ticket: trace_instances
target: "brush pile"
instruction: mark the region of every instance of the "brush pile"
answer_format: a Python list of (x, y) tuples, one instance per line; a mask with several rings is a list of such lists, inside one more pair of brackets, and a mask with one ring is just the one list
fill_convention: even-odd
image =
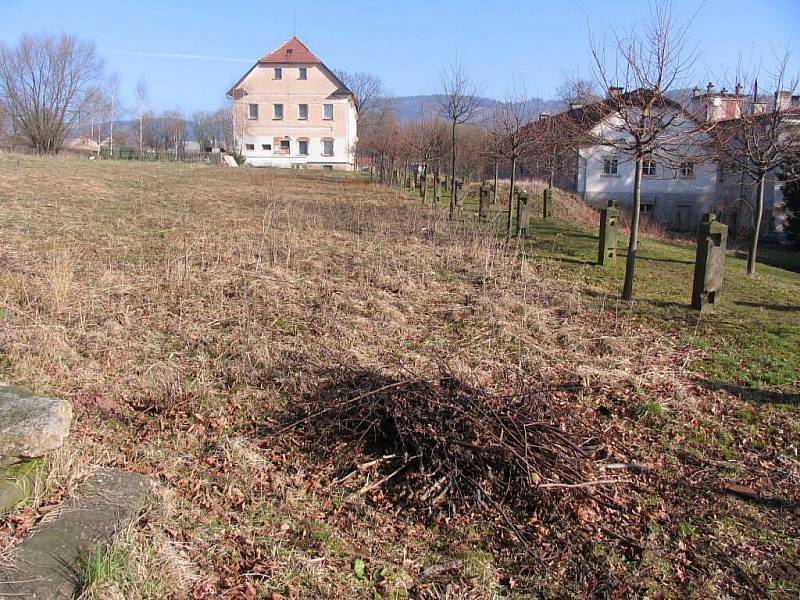
[(462, 381), (448, 372), (433, 378), (392, 379), (372, 371), (339, 371), (331, 382), (295, 408), (285, 429), (301, 432), (316, 450), (347, 447), (351, 451), (328, 453), (325, 458), (338, 463), (340, 476), (334, 483), (344, 482), (358, 475), (369, 478), (358, 493), (382, 488), (395, 503), (433, 514), (442, 510), (489, 513), (509, 525), (520, 539), (524, 537), (521, 530), (533, 511), (565, 498), (590, 500), (593, 505), (619, 506), (603, 489), (622, 480), (604, 477), (601, 462), (620, 455), (609, 436), (591, 423), (566, 400), (576, 392), (568, 385), (555, 389), (520, 382), (504, 394), (490, 393)]

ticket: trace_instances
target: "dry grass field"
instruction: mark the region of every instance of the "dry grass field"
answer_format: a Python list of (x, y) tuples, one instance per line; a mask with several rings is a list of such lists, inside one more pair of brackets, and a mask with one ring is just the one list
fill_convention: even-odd
[[(413, 196), (346, 175), (0, 156), (0, 379), (73, 401), (77, 416), (70, 442), (51, 462), (47, 484), (31, 502), (0, 519), (0, 555), (7, 553), (94, 468), (103, 465), (144, 473), (159, 483), (158, 499), (116, 543), (87, 559), (82, 598), (259, 598), (796, 597), (800, 593), (799, 422), (792, 407), (759, 405), (702, 384), (692, 365), (703, 351), (654, 323), (646, 324), (621, 303), (585, 295), (582, 281), (542, 251), (478, 228), (467, 219), (450, 226)], [(558, 449), (525, 446), (525, 464), (547, 465), (574, 448), (582, 480), (566, 478), (563, 463), (520, 476), (506, 465), (504, 432), (458, 416), (466, 397), (486, 399), (487, 421), (508, 424), (509, 415), (522, 415)], [(447, 429), (447, 414), (409, 422), (432, 447), (398, 448), (385, 422), (380, 432), (358, 429), (377, 405), (394, 419), (431, 405), (431, 397), (448, 399), (456, 425)], [(439, 487), (430, 448), (451, 454), (457, 473)], [(353, 426), (345, 432), (332, 419), (345, 411)], [(454, 451), (458, 435), (477, 441)], [(484, 489), (488, 482), (505, 482), (506, 490)]]

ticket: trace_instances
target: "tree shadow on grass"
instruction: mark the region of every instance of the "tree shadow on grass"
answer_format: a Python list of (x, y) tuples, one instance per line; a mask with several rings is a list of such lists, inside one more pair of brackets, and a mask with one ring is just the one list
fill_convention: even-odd
[(780, 392), (751, 387), (743, 386), (715, 381), (705, 380), (701, 380), (700, 385), (707, 389), (715, 391), (725, 391), (745, 401), (761, 404), (788, 405), (796, 407), (800, 407), (800, 392)]
[(763, 309), (781, 312), (800, 312), (800, 306), (784, 305), (766, 304), (754, 302), (736, 301), (733, 304), (754, 308), (761, 308)]
[[(673, 309), (677, 308), (686, 311), (687, 317), (697, 319), (699, 313), (691, 308), (691, 304), (672, 301), (657, 300), (653, 299), (634, 296), (634, 303), (644, 303), (662, 308)], [(595, 298), (604, 298), (614, 300), (621, 300), (620, 293), (613, 293), (585, 288), (580, 292), (587, 296)]]
[(597, 262), (586, 259), (578, 259), (548, 255), (535, 254), (537, 255), (531, 255), (531, 258), (542, 260), (548, 260), (556, 262), (567, 264), (573, 264), (583, 266), (595, 266)]
[(687, 260), (671, 259), (663, 258), (659, 258), (637, 255), (637, 260), (640, 260), (652, 262), (658, 262), (680, 264), (689, 265), (693, 265), (695, 261)]

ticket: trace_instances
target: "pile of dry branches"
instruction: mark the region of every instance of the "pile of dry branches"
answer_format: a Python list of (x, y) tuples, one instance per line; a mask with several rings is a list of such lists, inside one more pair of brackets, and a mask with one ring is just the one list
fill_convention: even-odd
[[(570, 404), (554, 399), (557, 392), (569, 391), (570, 383), (557, 389), (522, 381), (508, 386), (508, 393), (491, 393), (463, 382), (447, 371), (434, 378), (393, 379), (373, 371), (347, 369), (336, 374), (329, 383), (297, 406), (284, 430), (302, 433), (313, 446), (335, 462), (346, 458), (337, 484), (367, 471), (366, 467), (378, 467), (378, 472), (357, 491), (361, 494), (382, 487), (395, 502), (432, 512), (439, 510), (479, 511), (501, 517), (522, 540), (522, 524), (537, 506), (549, 505), (566, 490), (572, 499), (590, 494), (592, 501), (613, 506), (614, 500), (603, 491), (604, 486), (619, 482), (599, 476), (599, 462), (609, 458), (613, 444), (608, 435), (586, 421)], [(343, 443), (358, 456), (331, 455), (330, 448), (341, 448)]]

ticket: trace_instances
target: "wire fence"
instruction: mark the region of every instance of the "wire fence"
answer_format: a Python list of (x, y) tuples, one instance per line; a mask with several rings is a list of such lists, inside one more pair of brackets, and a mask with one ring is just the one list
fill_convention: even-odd
[(109, 147), (104, 147), (99, 150), (98, 157), (101, 159), (106, 159), (154, 162), (179, 162), (197, 164), (220, 164), (222, 160), (222, 154), (218, 152), (188, 151), (163, 151), (145, 150), (140, 153), (138, 149), (132, 148), (114, 148), (113, 153)]

